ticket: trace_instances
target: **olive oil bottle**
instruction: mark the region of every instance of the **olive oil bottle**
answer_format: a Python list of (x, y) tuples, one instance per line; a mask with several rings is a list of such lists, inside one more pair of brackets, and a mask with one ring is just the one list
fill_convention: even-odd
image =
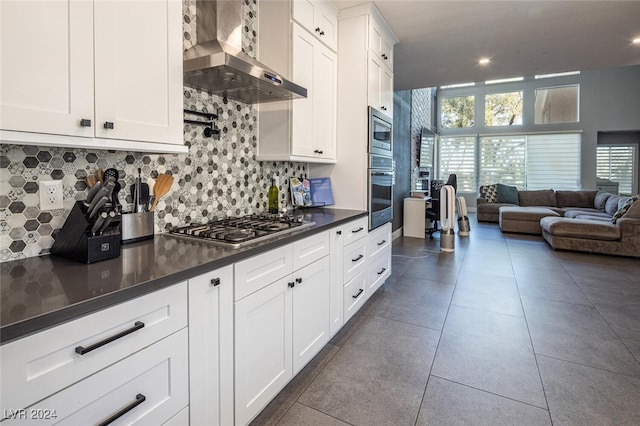
[(279, 209), (278, 196), (278, 188), (275, 182), (275, 179), (272, 179), (272, 184), (268, 191), (268, 212), (273, 214), (277, 214)]

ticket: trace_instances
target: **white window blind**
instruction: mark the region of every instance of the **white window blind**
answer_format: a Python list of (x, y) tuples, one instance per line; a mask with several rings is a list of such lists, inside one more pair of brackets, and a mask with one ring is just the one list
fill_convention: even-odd
[(439, 174), (445, 182), (450, 174), (457, 174), (457, 192), (476, 192), (477, 189), (475, 171), (476, 155), (476, 139), (473, 135), (466, 137), (441, 137), (439, 140)]
[(629, 195), (633, 194), (634, 165), (636, 162), (635, 158), (636, 154), (635, 150), (635, 146), (597, 146), (597, 177), (619, 183), (619, 193)]
[(526, 140), (524, 135), (516, 135), (512, 136), (489, 136), (481, 137), (479, 143), (479, 185), (488, 185), (497, 183), (501, 183), (517, 187), (522, 190), (526, 187), (525, 182)]
[(547, 189), (553, 189), (576, 190), (581, 188), (581, 178), (580, 174), (581, 164), (581, 138), (580, 134), (567, 133), (562, 134), (528, 135), (527, 140), (526, 177), (526, 189), (530, 190)]

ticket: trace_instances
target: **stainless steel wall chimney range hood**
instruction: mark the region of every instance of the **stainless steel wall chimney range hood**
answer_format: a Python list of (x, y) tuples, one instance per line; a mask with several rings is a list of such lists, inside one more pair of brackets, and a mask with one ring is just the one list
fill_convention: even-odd
[(246, 103), (257, 103), (302, 98), (306, 98), (307, 93), (306, 89), (288, 80), (241, 51), (242, 32), (244, 28), (242, 17), (242, 0), (196, 0), (197, 45), (184, 52), (183, 77), (184, 85)]

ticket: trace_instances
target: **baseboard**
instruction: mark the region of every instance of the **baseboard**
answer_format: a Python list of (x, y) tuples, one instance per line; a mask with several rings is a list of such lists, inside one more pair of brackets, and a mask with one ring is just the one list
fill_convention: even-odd
[(392, 241), (402, 236), (403, 234), (403, 227), (401, 227), (394, 231), (392, 233)]

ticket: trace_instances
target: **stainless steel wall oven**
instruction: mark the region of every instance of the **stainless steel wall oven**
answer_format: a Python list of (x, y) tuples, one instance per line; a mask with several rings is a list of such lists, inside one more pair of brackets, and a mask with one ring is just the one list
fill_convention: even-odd
[(370, 230), (382, 225), (392, 220), (393, 214), (393, 186), (395, 175), (393, 160), (392, 125), (391, 119), (373, 108), (369, 108), (369, 142), (368, 197), (369, 225)]

